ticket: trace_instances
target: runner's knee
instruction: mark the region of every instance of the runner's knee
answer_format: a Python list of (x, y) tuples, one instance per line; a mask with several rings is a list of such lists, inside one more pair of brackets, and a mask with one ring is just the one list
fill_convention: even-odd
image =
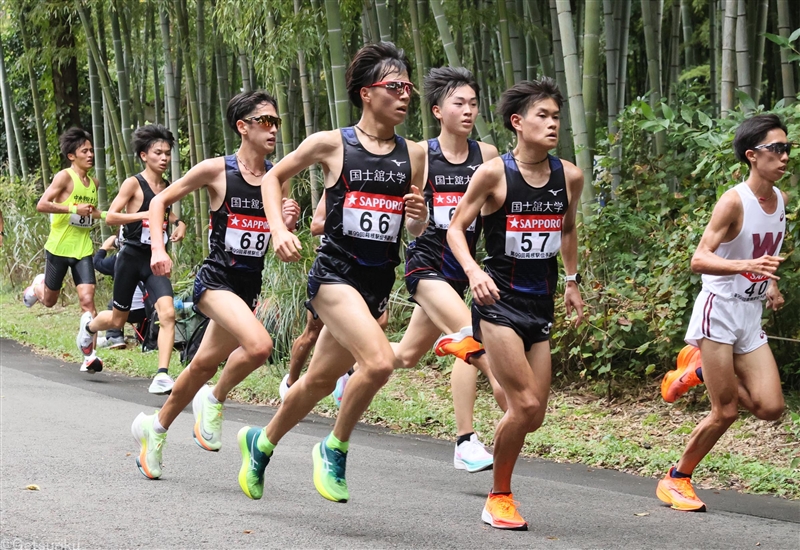
[(770, 404), (762, 403), (755, 403), (752, 411), (750, 412), (760, 420), (771, 421), (777, 420), (782, 416), (784, 409), (784, 402), (781, 395), (779, 402)]
[(736, 421), (738, 417), (738, 403), (735, 401), (721, 406), (716, 409), (712, 409), (711, 415), (710, 417), (712, 422), (717, 426), (726, 429)]
[(266, 363), (273, 350), (273, 343), (270, 337), (265, 340), (252, 344), (245, 347), (245, 350), (252, 359), (255, 364), (259, 366)]

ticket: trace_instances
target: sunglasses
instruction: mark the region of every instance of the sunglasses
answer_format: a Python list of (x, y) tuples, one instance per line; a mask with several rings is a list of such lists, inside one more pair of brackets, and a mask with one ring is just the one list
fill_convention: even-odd
[(282, 122), (281, 118), (270, 115), (264, 114), (266, 115), (254, 116), (243, 119), (246, 122), (256, 122), (262, 126), (268, 128), (274, 126), (278, 130), (281, 126)]
[(404, 92), (409, 95), (414, 91), (414, 87), (413, 83), (405, 81), (381, 81), (372, 84), (367, 87), (383, 87), (388, 90), (396, 94), (396, 95), (400, 95)]
[(775, 142), (775, 143), (756, 145), (758, 146), (753, 147), (753, 150), (764, 150), (780, 155), (785, 154), (783, 153), (789, 154), (793, 146), (797, 145), (789, 142), (785, 143), (781, 142)]

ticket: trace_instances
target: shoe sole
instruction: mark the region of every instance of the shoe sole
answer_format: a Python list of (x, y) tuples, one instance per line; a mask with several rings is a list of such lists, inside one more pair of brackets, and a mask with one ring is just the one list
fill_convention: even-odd
[(94, 374), (103, 370), (103, 365), (102, 360), (96, 357), (92, 362), (87, 365), (85, 370), (81, 369), (80, 372), (84, 372), (90, 374)]
[(668, 491), (664, 490), (659, 482), (657, 489), (657, 497), (663, 502), (670, 505), (671, 508), (679, 511), (694, 512), (706, 512), (706, 507), (704, 503), (698, 508), (685, 507), (681, 507), (675, 503), (671, 497)]
[(246, 475), (249, 470), (249, 465), (251, 458), (247, 443), (246, 436), (250, 428), (248, 425), (238, 430), (237, 439), (242, 457), (242, 464), (241, 464), (238, 476), (238, 482), (241, 489), (247, 497), (253, 500), (258, 500), (262, 497), (255, 498), (249, 491), (246, 479)]
[(131, 427), (131, 432), (134, 439), (140, 447), (140, 451), (139, 456), (136, 457), (136, 463), (139, 470), (147, 479), (156, 480), (161, 477), (153, 477), (150, 472), (143, 463), (147, 464), (145, 459), (146, 455), (146, 441), (144, 441), (144, 434), (139, 432), (136, 428), (135, 422)]
[(313, 464), (313, 479), (315, 487), (321, 496), (333, 502), (346, 503), (349, 499), (339, 499), (334, 497), (328, 493), (324, 486), (322, 479), (322, 473), (323, 469), (321, 453), (321, 443), (317, 443), (312, 450)]
[(489, 470), (493, 470), (493, 461), (486, 464), (478, 467), (474, 469), (470, 469), (470, 467), (463, 461), (455, 459), (454, 464), (455, 469), (460, 470), (464, 470), (470, 473), (476, 473)]
[(123, 349), (127, 347), (127, 345), (125, 344), (116, 344), (108, 346), (107, 345), (108, 349)]
[(492, 517), (484, 507), (481, 518), (484, 523), (488, 524), (494, 528), (506, 530), (523, 531), (528, 531), (528, 524), (524, 523), (523, 525), (514, 526), (502, 524), (495, 523)]

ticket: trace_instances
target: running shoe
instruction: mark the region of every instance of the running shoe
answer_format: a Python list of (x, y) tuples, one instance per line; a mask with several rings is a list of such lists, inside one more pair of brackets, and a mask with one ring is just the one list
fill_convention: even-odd
[(437, 356), (442, 356), (452, 355), (465, 361), (469, 362), (470, 357), (476, 353), (483, 351), (483, 346), (473, 338), (473, 332), (472, 327), (465, 327), (456, 333), (443, 335), (434, 343), (434, 351)]
[(246, 426), (239, 430), (237, 437), (242, 458), (242, 463), (239, 472), (238, 479), (240, 487), (246, 496), (254, 500), (262, 499), (263, 494), (264, 472), (270, 461), (270, 456), (258, 449), (257, 440), (264, 429)]
[(80, 327), (76, 339), (76, 343), (78, 348), (84, 356), (91, 356), (94, 349), (94, 335), (88, 332), (88, 326), (93, 319), (91, 312), (87, 311), (82, 314), (80, 321)]
[(671, 505), (671, 508), (683, 511), (689, 511), (706, 512), (706, 505), (698, 498), (692, 486), (690, 478), (676, 478), (672, 477), (676, 467), (672, 467), (670, 471), (663, 479), (659, 481), (657, 488), (657, 495), (660, 500)]
[(192, 403), (192, 407), (195, 420), (193, 433), (195, 442), (203, 449), (216, 452), (221, 448), (221, 435), (223, 416), (223, 405), (220, 403), (213, 404), (208, 398), (212, 391), (212, 387), (204, 384), (194, 397)]
[(30, 286), (26, 288), (23, 294), (23, 302), (26, 307), (30, 308), (37, 303), (38, 299), (35, 294), (34, 288), (41, 283), (44, 279), (45, 275), (43, 273), (37, 275), (33, 280)]
[(478, 440), (477, 435), (473, 433), (469, 440), (455, 446), (454, 457), (454, 465), (457, 470), (465, 470), (470, 473), (475, 473), (493, 468), (493, 455), (487, 452), (483, 444)]
[(282, 402), (285, 400), (285, 397), (290, 387), (288, 384), (289, 374), (287, 373), (283, 378), (279, 386), (279, 395)]
[(166, 373), (157, 373), (149, 387), (149, 393), (159, 395), (167, 395), (171, 392), (174, 385), (174, 380)]
[(162, 459), (162, 453), (166, 443), (166, 432), (162, 434), (157, 434), (154, 430), (153, 425), (156, 415), (147, 415), (140, 413), (133, 422), (131, 428), (131, 432), (134, 438), (140, 446), (140, 452), (136, 459), (137, 466), (142, 474), (150, 479), (157, 479), (161, 477)]
[(326, 444), (327, 437), (315, 445), (312, 452), (313, 462), (313, 478), (316, 489), (325, 498), (332, 501), (346, 503), (349, 499), (349, 494), (345, 477), (347, 453), (336, 449), (329, 449)]
[[(110, 349), (121, 349), (126, 347), (126, 344), (124, 336), (113, 336), (111, 337), (106, 337), (105, 342), (106, 346)], [(100, 347), (99, 342), (98, 343), (98, 347)]]
[(90, 374), (93, 374), (97, 372), (101, 372), (103, 368), (103, 364), (102, 360), (93, 353), (89, 356), (84, 358), (80, 368), (80, 372), (86, 372)]
[(340, 407), (344, 391), (347, 383), (351, 374), (346, 373), (337, 380), (336, 386), (334, 390), (331, 394), (337, 407)]
[(500, 529), (517, 530), (527, 531), (528, 526), (524, 519), (521, 517), (516, 508), (518, 503), (514, 501), (512, 494), (502, 495), (497, 495), (490, 493), (485, 504), (482, 514), (482, 520), (493, 527)]
[(702, 383), (696, 372), (698, 368), (702, 367), (700, 349), (694, 346), (686, 345), (679, 353), (677, 361), (677, 369), (669, 371), (663, 378), (661, 386), (661, 393), (664, 400), (669, 403), (673, 403), (680, 397), (686, 393), (689, 389)]

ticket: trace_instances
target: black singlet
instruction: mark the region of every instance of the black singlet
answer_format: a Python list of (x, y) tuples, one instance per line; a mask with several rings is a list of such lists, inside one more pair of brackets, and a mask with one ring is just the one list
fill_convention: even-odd
[(342, 172), (336, 183), (325, 191), (327, 213), (323, 243), (319, 248), (320, 253), (345, 258), (365, 266), (395, 266), (399, 264), (400, 234), (403, 224), (405, 210), (403, 196), (409, 192), (411, 179), (411, 164), (405, 139), (395, 135), (395, 148), (387, 155), (375, 155), (366, 150), (359, 141), (352, 126), (340, 130), (342, 135), (344, 154)]
[[(244, 180), (238, 167), (238, 163), (235, 155), (225, 156), (226, 192), (223, 204), (215, 211), (211, 212), (209, 239), (209, 255), (205, 262), (225, 268), (236, 268), (261, 274), (264, 264), (264, 255), (267, 249), (271, 234), (263, 207), (261, 189), (260, 185), (251, 185)], [(265, 159), (265, 170), (272, 169), (272, 163)]]
[[(132, 222), (124, 225), (122, 229), (122, 235), (126, 245), (138, 248), (150, 250), (151, 238), (149, 219), (147, 217), (142, 221)], [(156, 195), (141, 173), (135, 175), (143, 194), (143, 200), (138, 212), (144, 212), (149, 210), (150, 202)], [(169, 237), (167, 233), (170, 207), (167, 207), (162, 227), (164, 243), (165, 245)]]
[(497, 211), (483, 218), (487, 256), (484, 261), (485, 270), (494, 280), (500, 289), (531, 295), (550, 296), (555, 292), (558, 272), (557, 255), (560, 249), (563, 218), (568, 206), (565, 176), (562, 162), (556, 157), (549, 155), (551, 174), (547, 183), (543, 187), (534, 188), (524, 180), (511, 153), (507, 153), (501, 156), (505, 164), (506, 198), (502, 207)]
[[(428, 140), (428, 169), (427, 184), (424, 190), (425, 199), (429, 210), (430, 220), (425, 232), (413, 242), (413, 254), (422, 256), (421, 261), (414, 262), (417, 267), (424, 263), (426, 267), (440, 272), (444, 277), (454, 280), (467, 280), (465, 273), (453, 254), (447, 242), (447, 230), (456, 207), (466, 191), (474, 172), (484, 162), (478, 141), (468, 140), (469, 150), (466, 160), (460, 164), (454, 164), (448, 161), (442, 152), (438, 138)], [(481, 229), (481, 221), (479, 217), (466, 231), (467, 244), (474, 258), (477, 239)]]

